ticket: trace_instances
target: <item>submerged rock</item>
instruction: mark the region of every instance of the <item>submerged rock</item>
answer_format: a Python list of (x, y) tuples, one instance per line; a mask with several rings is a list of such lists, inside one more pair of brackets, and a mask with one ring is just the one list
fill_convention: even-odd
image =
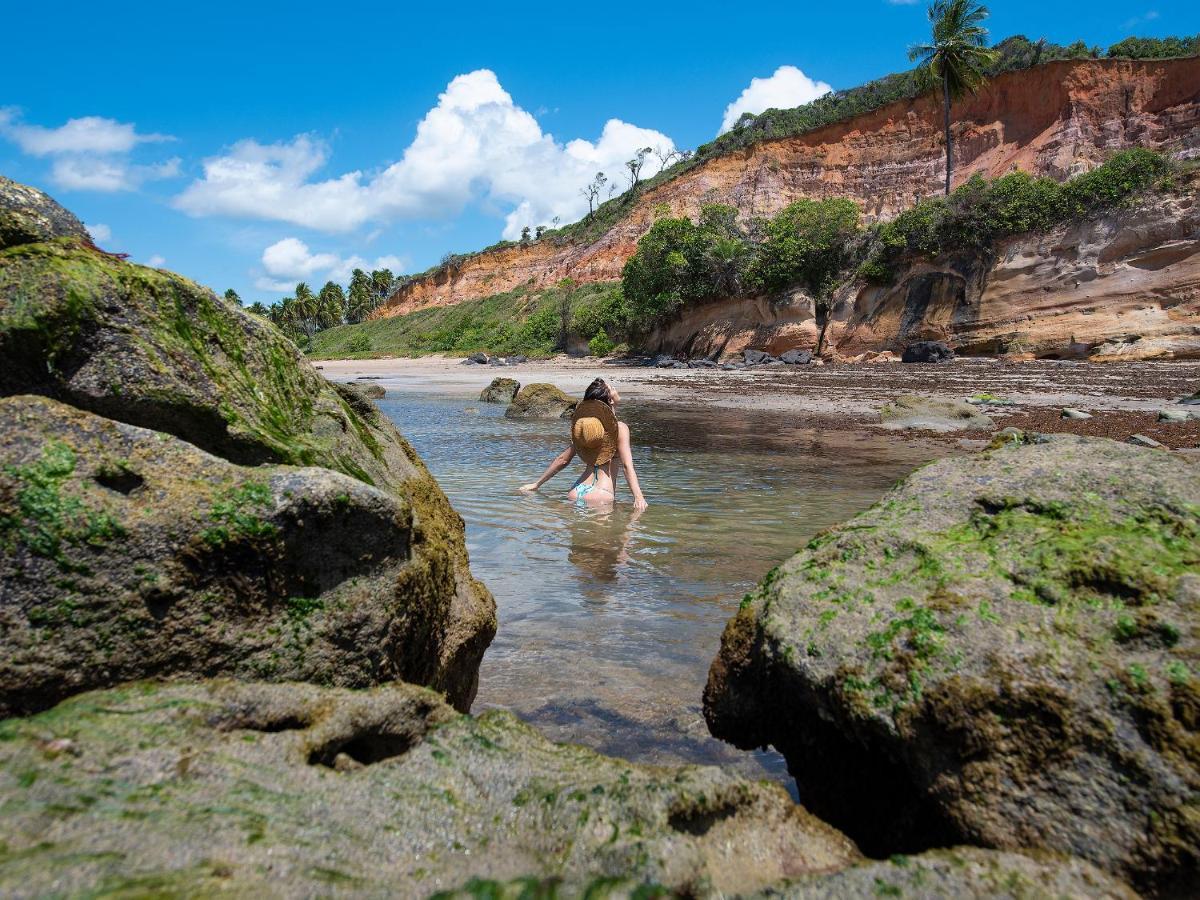
[(386, 395), (386, 389), (380, 385), (371, 383), (353, 382), (348, 382), (345, 386), (353, 389), (363, 396), (370, 400), (383, 399)]
[(552, 384), (536, 383), (523, 387), (515, 395), (505, 413), (506, 417), (530, 419), (555, 419), (570, 416), (578, 402)]
[(55, 238), (67, 237), (90, 243), (91, 238), (80, 220), (40, 190), (0, 176), (0, 249), (18, 245), (51, 240)]
[[(488, 591), (470, 576), (461, 520), (411, 446), (367, 398), (354, 388), (328, 383), (281, 332), (202, 287), (171, 272), (141, 267), (99, 252), (79, 240), (61, 239), (0, 249), (0, 395), (41, 394), (112, 420), (169, 434), (238, 465), (282, 464), (325, 467), (390, 493), (413, 512), (410, 565), (417, 585), (437, 586), (435, 593), (412, 599), (447, 611), (438, 623), (446, 661), (441, 671), (459, 673), (467, 682), (437, 684), (465, 705), (473, 694), (478, 662), (495, 629), (495, 607)], [(49, 584), (46, 602), (66, 601), (71, 587)], [(175, 502), (173, 497), (154, 498), (155, 505)]]
[(901, 357), (902, 363), (939, 363), (951, 361), (955, 358), (955, 353), (949, 346), (941, 342), (929, 341), (922, 341), (911, 344), (904, 348)]
[(889, 429), (909, 429), (938, 431), (975, 430), (990, 430), (994, 427), (992, 420), (972, 405), (964, 402), (911, 395), (904, 395), (882, 408), (880, 414), (883, 427)]
[(0, 722), (0, 796), (4, 797), (5, 841), (0, 856), (0, 892), (10, 898), (141, 890), (160, 895), (209, 895), (323, 896), (331, 894), (419, 897), (475, 879), (557, 878), (566, 896), (603, 877), (654, 883), (682, 893), (749, 893), (786, 877), (838, 870), (860, 859), (851, 841), (797, 807), (780, 786), (747, 781), (715, 767), (641, 767), (573, 745), (554, 745), (508, 712), (490, 711), (477, 718), (457, 715), (432, 692), (402, 684), (358, 692), (301, 685), (240, 684), (220, 681), (191, 685), (138, 684), (80, 696), (33, 718)]
[(360, 687), (398, 678), (438, 686), (465, 710), (472, 699), (478, 655), (462, 653), (444, 637), (454, 628), (455, 574), (447, 558), (423, 563), (419, 557), (414, 503), (324, 468), (238, 467), (171, 436), (115, 422), (39, 397), (0, 398), (0, 585), (0, 717), (35, 712), (81, 691), (149, 676), (205, 676), (217, 673), (250, 679), (295, 680)]
[(1115, 442), (1064, 435), (1033, 444), (1018, 442), (974, 456), (944, 460), (921, 469), (864, 514), (813, 539), (806, 548), (768, 576), (727, 626), (705, 693), (705, 714), (714, 733), (744, 748), (772, 744), (784, 753), (807, 806), (879, 856), (963, 842), (1004, 849), (1038, 847), (1079, 856), (1113, 872), (1143, 890), (1170, 894), (1194, 885), (1200, 856), (1200, 514), (1200, 478), (1193, 463)]
[(510, 404), (520, 389), (520, 383), (514, 379), (502, 377), (497, 377), (482, 391), (479, 398), (480, 402)]

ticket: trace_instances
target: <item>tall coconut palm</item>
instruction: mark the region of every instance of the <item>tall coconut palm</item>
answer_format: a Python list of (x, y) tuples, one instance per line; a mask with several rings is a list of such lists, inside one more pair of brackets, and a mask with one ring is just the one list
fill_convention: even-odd
[(981, 24), (989, 15), (987, 7), (973, 0), (934, 0), (927, 10), (932, 30), (932, 43), (913, 45), (909, 51), (909, 58), (926, 70), (939, 86), (944, 100), (944, 124), (946, 163), (945, 194), (950, 194), (952, 175), (951, 116), (951, 102), (969, 91), (974, 94), (986, 80), (984, 69), (996, 59), (996, 53), (987, 47), (988, 31)]

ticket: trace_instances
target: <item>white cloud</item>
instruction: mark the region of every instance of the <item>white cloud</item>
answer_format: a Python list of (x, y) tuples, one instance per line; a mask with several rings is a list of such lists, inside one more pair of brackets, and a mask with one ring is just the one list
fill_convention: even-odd
[(63, 189), (111, 192), (137, 189), (145, 181), (174, 177), (179, 174), (180, 160), (175, 157), (159, 164), (141, 165), (131, 163), (130, 154), (140, 144), (175, 140), (170, 136), (158, 134), (139, 134), (133, 124), (95, 116), (76, 118), (55, 129), (20, 123), (17, 109), (3, 107), (0, 111), (0, 136), (12, 141), (27, 155), (52, 158), (51, 179)]
[(1153, 9), (1143, 14), (1134, 16), (1126, 20), (1122, 25), (1123, 30), (1129, 30), (1154, 21), (1159, 18), (1159, 13)]
[(294, 237), (287, 237), (269, 246), (263, 251), (261, 262), (266, 274), (258, 277), (254, 283), (258, 289), (279, 292), (291, 292), (298, 281), (320, 281), (331, 280), (345, 285), (355, 267), (366, 271), (387, 268), (395, 272), (402, 271), (406, 265), (405, 261), (393, 255), (380, 256), (371, 262), (357, 254), (344, 258), (334, 253), (313, 253), (306, 243)]
[(94, 243), (101, 244), (109, 241), (113, 235), (110, 226), (101, 223), (89, 224), (85, 223), (85, 227)]
[(166, 260), (162, 255), (155, 254), (148, 259), (146, 265), (153, 268), (161, 268), (166, 265)]
[[(327, 145), (311, 135), (300, 135), (285, 143), (262, 144), (250, 139), (236, 143), (223, 155), (204, 160), (204, 174), (175, 199), (176, 207), (194, 216), (225, 215), (282, 221), (330, 232), (349, 231), (369, 221), (451, 216), (475, 199), (515, 207), (506, 218), (505, 237), (516, 237), (524, 225), (548, 224), (555, 215), (568, 222), (586, 212), (587, 205), (578, 190), (600, 170), (620, 184), (624, 163), (641, 147), (674, 148), (668, 136), (612, 119), (606, 123), (598, 141), (572, 140), (564, 145), (542, 130), (534, 116), (515, 104), (490, 70), (479, 70), (454, 78), (419, 124), (416, 136), (399, 161), (375, 174), (352, 171), (324, 180), (311, 180), (330, 158)], [(647, 177), (657, 171), (651, 158), (642, 174)]]
[(785, 109), (795, 107), (812, 101), (833, 90), (829, 84), (811, 79), (795, 66), (785, 65), (780, 67), (768, 78), (752, 78), (750, 84), (737, 99), (727, 106), (719, 133), (727, 131), (735, 124), (742, 114), (748, 112), (756, 114), (771, 108)]
[(46, 128), (42, 126), (19, 124), (17, 111), (11, 108), (0, 109), (0, 133), (17, 144), (25, 154), (35, 156), (86, 153), (105, 154), (125, 154), (139, 144), (174, 140), (170, 136), (158, 134), (138, 134), (133, 123), (121, 123), (109, 118), (90, 116), (71, 119), (58, 128)]

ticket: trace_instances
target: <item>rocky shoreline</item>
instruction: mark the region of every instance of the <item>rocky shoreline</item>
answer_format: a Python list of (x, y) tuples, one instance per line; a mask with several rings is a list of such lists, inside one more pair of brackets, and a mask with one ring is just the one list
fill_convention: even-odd
[[(881, 895), (1126, 897), (1182, 895), (1197, 877), (1200, 570), (1200, 492), (1196, 466), (1178, 454), (1080, 437), (1000, 432), (991, 450), (926, 466), (863, 516), (822, 535), (763, 581), (728, 627), (704, 697), (712, 731), (742, 747), (773, 743), (787, 755), (806, 807), (780, 789), (709, 767), (648, 767), (549, 741), (505, 712), (468, 716), (483, 653), (495, 632), (495, 602), (470, 571), (461, 520), (411, 446), (370, 400), (388, 386), (327, 382), (278, 331), (188, 280), (99, 252), (73, 216), (37, 190), (0, 181), (0, 544), (0, 822), (0, 891), (7, 895), (303, 895), (824, 896)], [(960, 397), (961, 373), (999, 373), (949, 364), (872, 380), (827, 365), (788, 373), (611, 369), (647, 392), (668, 388), (680, 402), (758, 402), (849, 386), (833, 405), (797, 407), (833, 419), (853, 410), (853, 427), (895, 426), (924, 436), (932, 419), (991, 438), (998, 397)], [(493, 385), (519, 415), (562, 417), (578, 390), (596, 368), (588, 363), (569, 376)], [(1075, 381), (1109, 411), (1148, 410), (1189, 373), (1162, 369), (1158, 382)], [(953, 397), (903, 389), (939, 377), (954, 383)], [(436, 378), (486, 380), (468, 366)], [(1029, 390), (1015, 409), (1049, 409)], [(375, 381), (373, 366), (355, 363), (353, 375)]]

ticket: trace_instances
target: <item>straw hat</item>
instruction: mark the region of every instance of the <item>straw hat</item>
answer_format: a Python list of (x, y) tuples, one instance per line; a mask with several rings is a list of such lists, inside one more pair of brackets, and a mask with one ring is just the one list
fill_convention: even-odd
[(598, 400), (585, 400), (578, 405), (572, 417), (571, 436), (575, 451), (586, 464), (593, 465), (606, 465), (616, 454), (618, 434), (618, 425), (616, 417), (612, 409), (608, 404)]

